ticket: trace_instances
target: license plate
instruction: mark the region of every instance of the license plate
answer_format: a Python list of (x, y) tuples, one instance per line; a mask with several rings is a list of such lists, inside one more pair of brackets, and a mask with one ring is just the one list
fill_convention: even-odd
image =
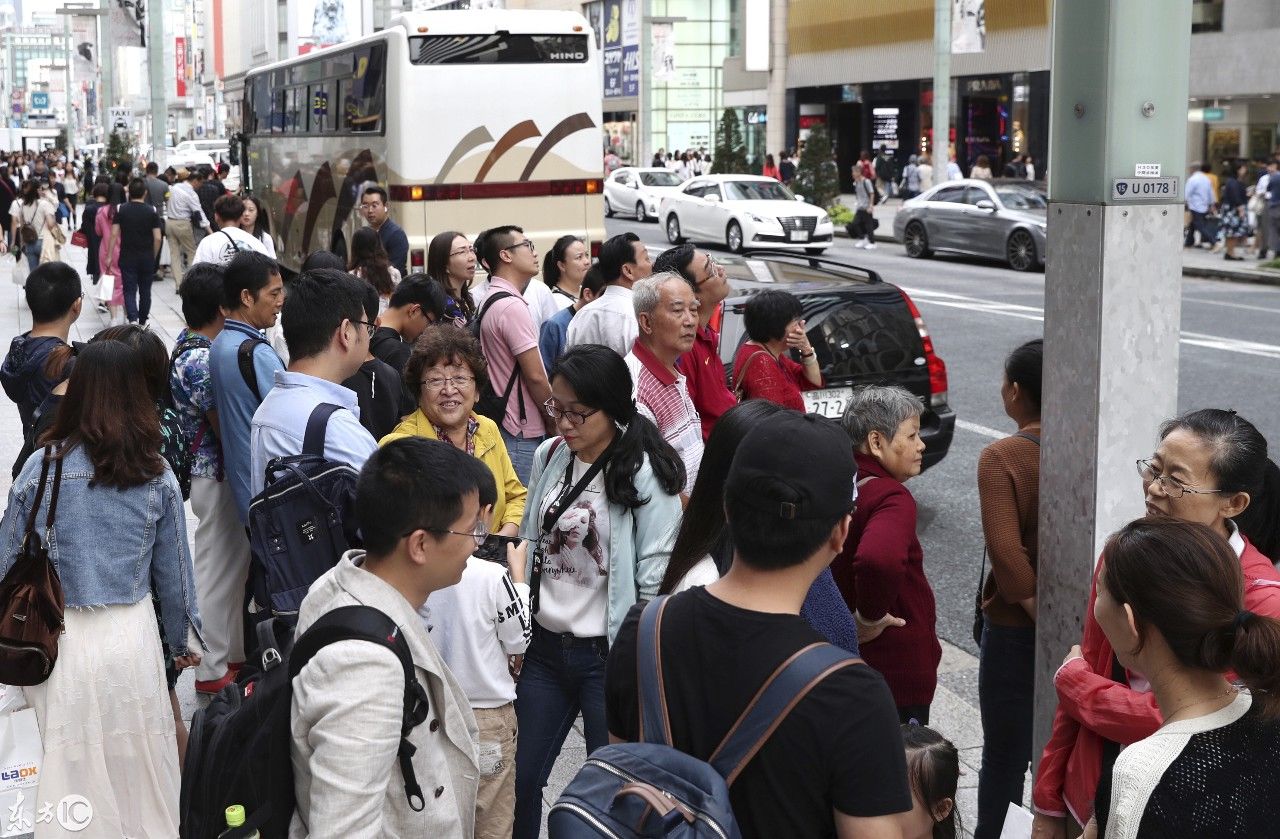
[(852, 394), (852, 388), (844, 387), (842, 388), (830, 388), (807, 391), (802, 393), (807, 412), (816, 414), (831, 419), (838, 419), (842, 417)]
[(800, 230), (794, 230), (789, 232), (789, 241), (794, 242), (805, 242), (809, 241), (809, 235), (808, 231)]

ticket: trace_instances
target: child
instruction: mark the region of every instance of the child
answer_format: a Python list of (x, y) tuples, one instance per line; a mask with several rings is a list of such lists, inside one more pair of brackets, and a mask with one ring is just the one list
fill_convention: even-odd
[(955, 800), (959, 775), (958, 751), (953, 744), (929, 727), (912, 723), (902, 726), (902, 731), (913, 798), (913, 810), (901, 816), (904, 839), (954, 839), (960, 835)]
[[(519, 662), (531, 639), (532, 625), (529, 610), (530, 587), (525, 583), (525, 546), (516, 547), (504, 542), (509, 572), (502, 564), (470, 556), (458, 584), (432, 593), (419, 612), (433, 641), (470, 701), (479, 729), (480, 781), (476, 799), (475, 839), (494, 839), (511, 836), (514, 821), (516, 725), (514, 703), (516, 692), (512, 674), (519, 674)], [(477, 471), (482, 519), (488, 521), (497, 498), (497, 488), (491, 471), (478, 459), (473, 459)]]

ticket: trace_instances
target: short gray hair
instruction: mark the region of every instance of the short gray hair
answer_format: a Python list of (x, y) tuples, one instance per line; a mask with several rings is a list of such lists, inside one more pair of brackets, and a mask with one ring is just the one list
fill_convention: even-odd
[(902, 387), (894, 386), (865, 386), (854, 389), (841, 421), (842, 425), (856, 447), (865, 443), (872, 431), (877, 431), (889, 439), (895, 436), (900, 425), (908, 419), (921, 415), (923, 411), (922, 403), (917, 397)]
[(638, 281), (632, 286), (633, 306), (637, 317), (642, 314), (652, 314), (659, 307), (661, 286), (670, 281), (676, 281), (688, 286), (688, 281), (678, 274), (673, 272), (660, 272)]

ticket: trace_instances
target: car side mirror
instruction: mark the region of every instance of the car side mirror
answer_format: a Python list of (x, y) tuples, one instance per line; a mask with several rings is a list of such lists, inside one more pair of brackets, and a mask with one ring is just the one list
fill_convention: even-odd
[(705, 200), (712, 203), (719, 203), (721, 199), (718, 194), (709, 194), (704, 196)]
[(995, 211), (996, 208), (994, 203), (988, 199), (980, 199), (975, 203), (975, 207), (981, 210), (990, 211)]

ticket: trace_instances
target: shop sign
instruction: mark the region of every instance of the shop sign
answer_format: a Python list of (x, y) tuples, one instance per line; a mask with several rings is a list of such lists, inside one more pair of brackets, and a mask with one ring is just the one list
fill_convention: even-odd
[(623, 96), (623, 50), (619, 48), (610, 48), (603, 51), (603, 71), (604, 75), (603, 94), (605, 98), (619, 98)]
[(623, 46), (622, 51), (622, 76), (621, 83), (623, 97), (639, 96), (639, 46)]
[(969, 94), (998, 93), (1003, 92), (1003, 81), (998, 78), (990, 78), (986, 79), (976, 79), (965, 81), (965, 92)]
[(879, 150), (883, 147), (891, 151), (897, 151), (899, 147), (898, 133), (899, 127), (899, 107), (877, 107), (872, 109), (872, 148)]

